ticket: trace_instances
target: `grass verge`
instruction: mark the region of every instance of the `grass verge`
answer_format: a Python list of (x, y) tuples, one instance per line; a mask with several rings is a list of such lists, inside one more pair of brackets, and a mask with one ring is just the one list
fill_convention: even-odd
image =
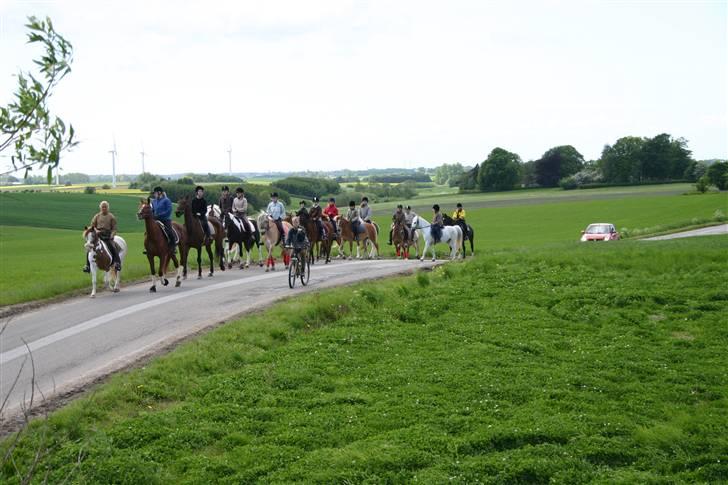
[[(557, 244), (535, 249), (499, 251), (463, 264), (451, 264), (428, 273), (303, 296), (224, 326), (137, 371), (114, 377), (110, 382), (42, 422), (33, 423), (16, 455), (20, 470), (32, 459), (33, 445), (46, 434), (51, 452), (43, 459), (39, 477), (48, 471), (50, 481), (60, 481), (70, 473), (77, 483), (348, 482), (586, 482), (719, 482), (728, 479), (728, 401), (726, 393), (728, 331), (723, 321), (728, 309), (726, 237), (707, 237), (691, 240), (595, 245)], [(0, 481), (14, 482), (14, 469), (9, 464), (0, 470)]]

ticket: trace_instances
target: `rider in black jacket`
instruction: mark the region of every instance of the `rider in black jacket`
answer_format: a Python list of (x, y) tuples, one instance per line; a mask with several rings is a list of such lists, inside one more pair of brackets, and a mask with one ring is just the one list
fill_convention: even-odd
[(211, 236), (207, 218), (207, 203), (204, 197), (204, 188), (201, 186), (197, 186), (195, 190), (196, 194), (195, 198), (192, 200), (191, 207), (193, 215), (198, 218), (202, 226), (206, 239), (209, 240)]

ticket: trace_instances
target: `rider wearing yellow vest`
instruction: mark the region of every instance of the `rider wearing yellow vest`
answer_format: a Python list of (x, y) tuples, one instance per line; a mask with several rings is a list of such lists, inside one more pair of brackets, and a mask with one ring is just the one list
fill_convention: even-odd
[(464, 221), (465, 219), (466, 214), (461, 203), (457, 203), (456, 209), (453, 213), (452, 218), (456, 221)]

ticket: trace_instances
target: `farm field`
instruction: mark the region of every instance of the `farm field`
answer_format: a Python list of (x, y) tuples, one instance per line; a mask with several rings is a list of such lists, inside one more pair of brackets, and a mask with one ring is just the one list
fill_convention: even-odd
[[(83, 253), (81, 231), (88, 224), (102, 196), (82, 194), (12, 194), (2, 193), (0, 199), (0, 261), (4, 270), (0, 282), (0, 306), (54, 296), (90, 286), (88, 275), (81, 272)], [(661, 195), (602, 200), (557, 202), (539, 205), (523, 205), (516, 202), (511, 206), (477, 209), (468, 209), (468, 221), (476, 230), (476, 252), (511, 247), (535, 247), (545, 244), (577, 241), (581, 231), (588, 223), (598, 221), (613, 222), (619, 230), (631, 230), (661, 226), (678, 226), (714, 220), (717, 211), (727, 212), (726, 195), (717, 193), (700, 196)], [(144, 224), (136, 218), (138, 198), (123, 196), (103, 196), (110, 204), (119, 221), (120, 234), (128, 241), (130, 249), (122, 281), (147, 276), (148, 266), (142, 252)], [(394, 248), (386, 244), (391, 216), (381, 215), (375, 218), (383, 230), (379, 240), (382, 257), (394, 257)], [(439, 245), (437, 257), (447, 257), (445, 245)], [(429, 220), (432, 216), (430, 211), (420, 213)], [(31, 271), (33, 278), (23, 277)], [(208, 265), (204, 256), (202, 265)], [(27, 228), (9, 226), (33, 226)]]
[[(36, 421), (18, 446), (15, 464), (24, 471), (42, 438), (52, 447), (37, 471), (52, 482), (101, 483), (325, 482), (524, 483), (571, 482), (631, 483), (724, 482), (728, 477), (728, 408), (726, 380), (728, 333), (723, 320), (728, 308), (726, 251), (728, 238), (717, 236), (675, 241), (608, 244), (557, 243), (541, 248), (495, 250), (480, 258), (412, 276), (298, 297), (266, 311), (228, 324), (135, 371), (121, 375), (43, 421)], [(16, 483), (13, 464), (0, 469), (0, 481)]]

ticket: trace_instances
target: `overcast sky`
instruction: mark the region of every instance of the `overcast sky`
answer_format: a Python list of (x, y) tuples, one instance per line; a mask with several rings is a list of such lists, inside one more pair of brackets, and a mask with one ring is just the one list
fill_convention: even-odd
[[(52, 98), (52, 111), (75, 126), (81, 145), (61, 159), (63, 172), (111, 173), (111, 146), (115, 136), (118, 153), (117, 173), (140, 173), (142, 143), (148, 172), (227, 172), (227, 147), (232, 146), (233, 171), (327, 170), (345, 168), (433, 166), (458, 161), (467, 164), (481, 162), (496, 145), (518, 153), (524, 161), (537, 158), (552, 145), (572, 144), (588, 159), (598, 158), (603, 146), (624, 135), (651, 136), (664, 132), (687, 138), (696, 158), (728, 158), (726, 67), (728, 62), (726, 1), (423, 1), (131, 1), (34, 1), (0, 0), (0, 103), (7, 104), (16, 86), (15, 72), (29, 69), (40, 48), (25, 45), (27, 15), (50, 16), (57, 30), (75, 45), (73, 69)], [(8, 158), (0, 158), (0, 169), (8, 165)]]

